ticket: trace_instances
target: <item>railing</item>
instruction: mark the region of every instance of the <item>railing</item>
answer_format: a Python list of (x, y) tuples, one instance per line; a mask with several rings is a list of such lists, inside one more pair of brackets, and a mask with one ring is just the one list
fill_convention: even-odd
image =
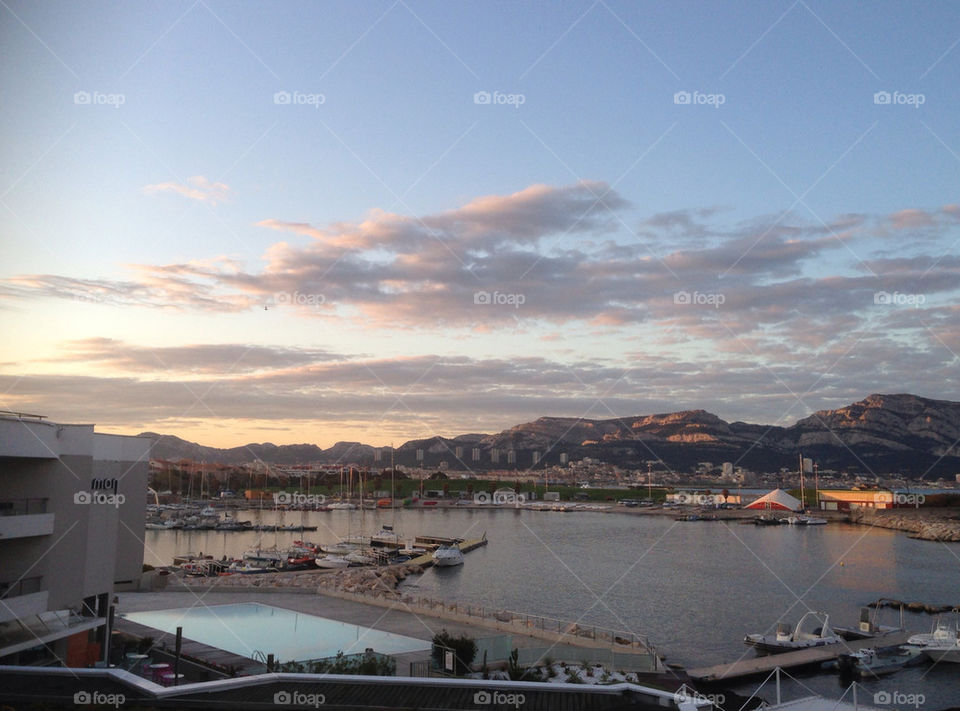
[(0, 516), (40, 514), (46, 513), (48, 498), (15, 498), (13, 499), (0, 499)]
[(0, 582), (0, 598), (13, 597), (41, 592), (43, 576), (33, 576), (15, 581), (7, 582)]
[(639, 649), (654, 655), (655, 650), (645, 635), (593, 625), (526, 613), (488, 608), (483, 606), (452, 602), (424, 597), (405, 596), (400, 599), (406, 604), (432, 610), (478, 618), (489, 621), (515, 625), (528, 629), (587, 639), (599, 643), (608, 643), (612, 646)]

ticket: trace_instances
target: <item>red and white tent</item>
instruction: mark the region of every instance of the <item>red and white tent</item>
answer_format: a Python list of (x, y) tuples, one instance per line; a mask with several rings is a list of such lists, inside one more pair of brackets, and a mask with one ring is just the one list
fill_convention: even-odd
[(778, 488), (761, 497), (747, 506), (747, 509), (773, 510), (786, 511), (797, 511), (801, 508), (801, 504), (800, 500)]

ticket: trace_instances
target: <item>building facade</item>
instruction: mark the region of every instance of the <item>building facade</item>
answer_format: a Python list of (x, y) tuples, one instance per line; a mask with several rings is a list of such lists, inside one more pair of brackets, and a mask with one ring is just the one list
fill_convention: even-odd
[(115, 589), (136, 589), (142, 574), (147, 476), (151, 439), (96, 433), (93, 425), (61, 425), (37, 416), (0, 412), (0, 664), (54, 664), (83, 667), (105, 659)]

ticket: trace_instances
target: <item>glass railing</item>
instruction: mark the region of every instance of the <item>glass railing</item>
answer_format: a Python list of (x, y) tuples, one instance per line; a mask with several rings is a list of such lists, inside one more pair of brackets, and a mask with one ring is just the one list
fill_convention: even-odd
[(42, 584), (43, 576), (34, 576), (8, 582), (0, 582), (0, 598), (10, 598), (35, 593), (42, 591)]

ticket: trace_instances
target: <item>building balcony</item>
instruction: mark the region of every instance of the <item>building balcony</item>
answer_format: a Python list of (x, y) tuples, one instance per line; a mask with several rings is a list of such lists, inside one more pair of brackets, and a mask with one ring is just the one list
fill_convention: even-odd
[(46, 513), (47, 499), (43, 498), (23, 498), (19, 499), (0, 499), (0, 541), (19, 538), (48, 535), (53, 534), (55, 517), (53, 513)]
[(0, 623), (36, 616), (47, 612), (48, 596), (48, 591), (42, 589), (42, 576), (35, 576), (14, 581), (0, 582)]

